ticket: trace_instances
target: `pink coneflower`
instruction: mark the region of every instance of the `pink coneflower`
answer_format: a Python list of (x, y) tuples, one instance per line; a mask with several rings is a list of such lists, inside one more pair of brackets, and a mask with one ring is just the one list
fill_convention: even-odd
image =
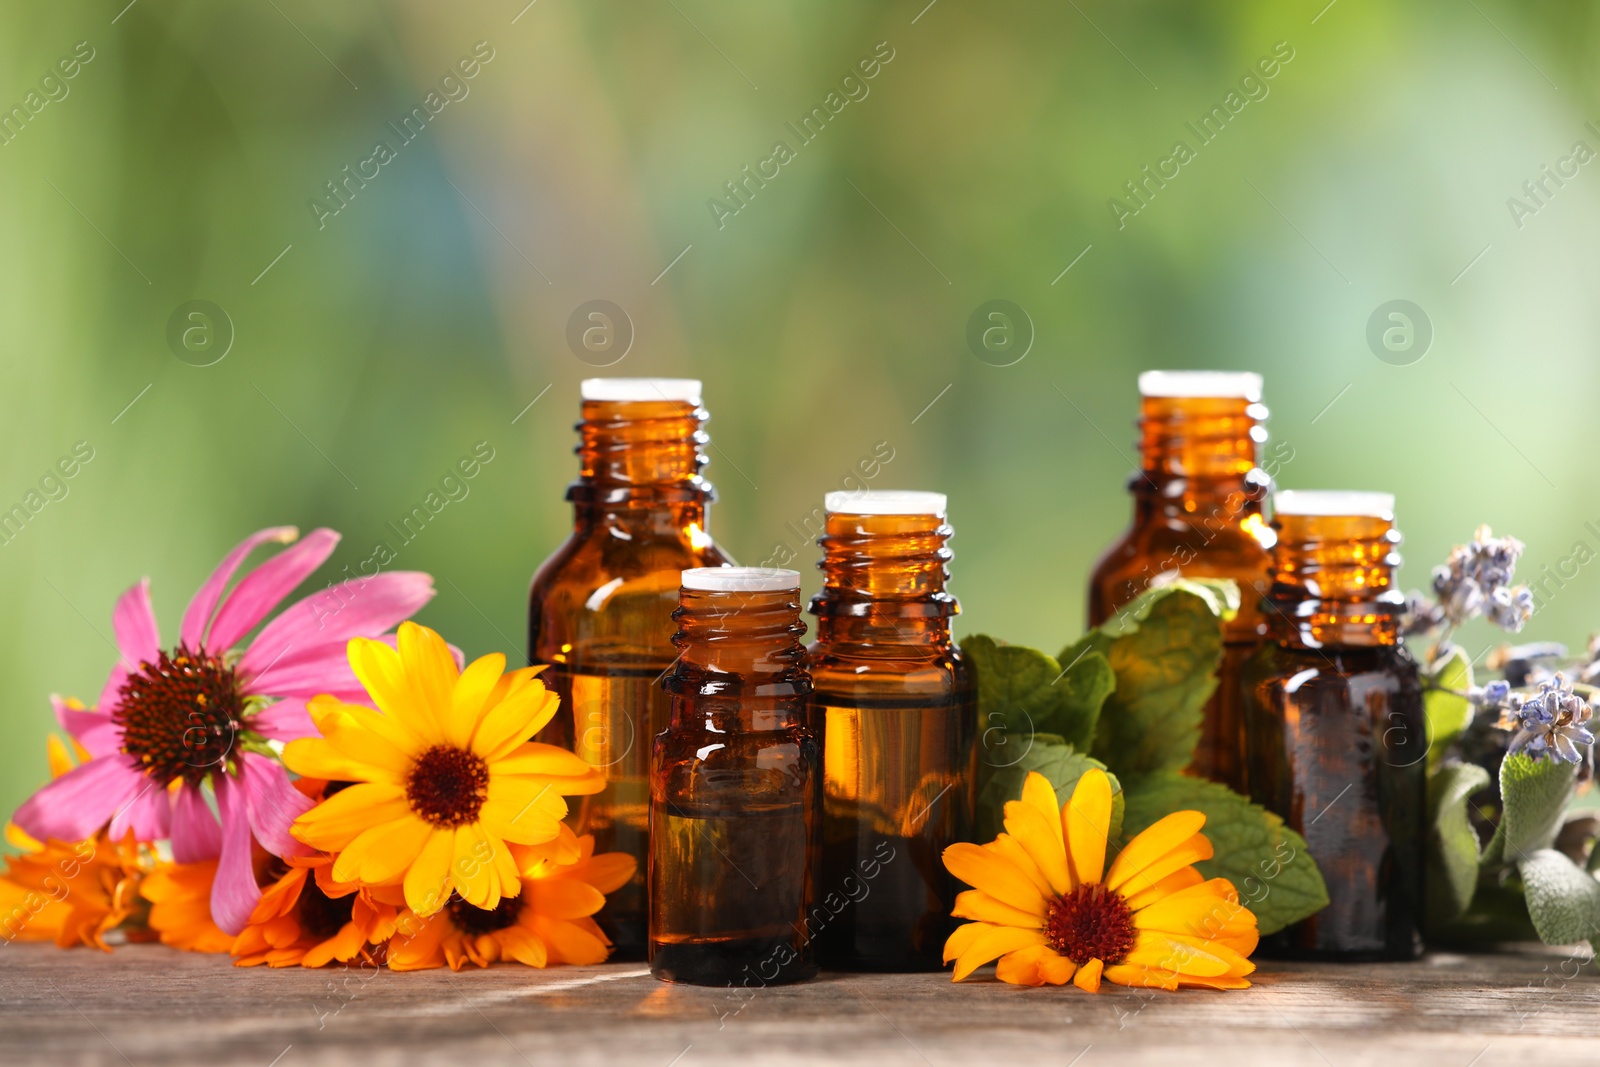
[[(176, 648), (162, 649), (146, 579), (129, 589), (115, 604), (113, 623), (121, 656), (92, 711), (56, 700), (56, 716), (93, 758), (32, 796), (14, 816), (17, 825), (39, 840), (79, 841), (93, 838), (109, 820), (111, 836), (120, 840), (130, 828), (141, 843), (170, 838), (174, 859), (181, 864), (221, 857), (211, 899), (213, 919), (228, 934), (243, 929), (260, 895), (252, 866), (252, 838), (277, 857), (308, 852), (288, 831), (293, 821), (313, 804), (295, 788), (267, 743), (317, 735), (304, 706), (308, 698), (325, 693), (357, 703), (368, 698), (348, 665), (346, 646), (351, 637), (378, 637), (417, 611), (434, 593), (430, 575), (401, 571), (350, 580), (299, 601), (274, 618), (242, 652), (234, 647), (330, 556), (340, 536), (322, 528), (246, 573), (224, 598), (224, 589), (252, 549), (267, 542), (291, 543), (299, 536), (295, 527), (274, 527), (249, 536), (224, 559), (188, 603)], [(221, 825), (201, 791), (210, 782)]]

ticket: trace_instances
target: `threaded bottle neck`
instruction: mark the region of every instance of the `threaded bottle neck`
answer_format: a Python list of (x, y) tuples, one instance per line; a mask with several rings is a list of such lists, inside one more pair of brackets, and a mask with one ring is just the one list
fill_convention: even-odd
[(1405, 598), (1393, 584), (1401, 559), (1397, 549), (1402, 540), (1390, 516), (1278, 514), (1272, 524), (1278, 535), (1269, 572), (1269, 623), (1276, 640), (1301, 647), (1394, 645), (1399, 642), (1398, 624)]
[(809, 678), (803, 667), (804, 649), (800, 639), (807, 629), (801, 619), (798, 584), (793, 588), (774, 590), (708, 590), (681, 588), (679, 607), (671, 615), (679, 627), (672, 640), (680, 652), (676, 666), (662, 684), (670, 691), (678, 694), (782, 696), (794, 691), (809, 691)]
[(1268, 438), (1262, 423), (1269, 415), (1265, 406), (1250, 397), (1144, 396), (1139, 421), (1142, 477), (1138, 482), (1152, 489), (1177, 478), (1201, 487), (1211, 484), (1227, 489), (1256, 480), (1258, 447)]
[(704, 449), (710, 440), (702, 425), (710, 418), (704, 407), (685, 401), (614, 401), (584, 400), (581, 419), (577, 424), (580, 475), (569, 489), (568, 498), (580, 504), (660, 503), (678, 501), (705, 503), (715, 498), (712, 485), (699, 474), (708, 461)]

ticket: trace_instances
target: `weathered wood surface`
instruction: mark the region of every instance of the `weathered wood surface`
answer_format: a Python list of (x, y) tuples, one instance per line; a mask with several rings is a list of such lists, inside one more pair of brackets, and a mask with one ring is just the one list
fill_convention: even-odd
[(1264, 963), (1255, 988), (1239, 993), (1144, 993), (1110, 987), (1098, 997), (1072, 990), (1019, 990), (988, 979), (953, 987), (946, 976), (827, 975), (803, 986), (763, 989), (742, 1000), (728, 992), (665, 985), (634, 964), (541, 971), (508, 967), (459, 974), (233, 969), (223, 961), (145, 946), (123, 947), (111, 955), (13, 944), (0, 951), (0, 1064), (229, 1065), (260, 1067), (437, 1062), (487, 1067), (577, 1067), (594, 1064), (700, 1067), (709, 1064), (902, 1064), (924, 1067), (1041, 1063), (1087, 1067), (1116, 1064), (1350, 1067), (1426, 1064), (1430, 1067), (1535, 1067), (1600, 1063), (1600, 976), (1555, 952), (1476, 956), (1437, 954), (1414, 964), (1313, 966)]

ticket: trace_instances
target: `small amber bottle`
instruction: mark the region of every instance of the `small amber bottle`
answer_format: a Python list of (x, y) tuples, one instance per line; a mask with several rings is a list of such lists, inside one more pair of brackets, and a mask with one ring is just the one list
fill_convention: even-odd
[(1393, 524), (1393, 496), (1379, 493), (1284, 491), (1274, 498), (1276, 542), (1267, 610), (1269, 640), (1245, 666), (1242, 676), (1253, 796), (1305, 838), (1327, 884), (1330, 903), (1323, 911), (1261, 943), (1268, 954), (1339, 960), (1407, 960), (1420, 954), (1421, 879), (1425, 790), (1426, 726), (1418, 670), (1397, 634), (1404, 598), (1394, 585), (1400, 537)]
[(1244, 740), (1237, 694), (1237, 670), (1261, 642), (1259, 598), (1266, 591), (1268, 559), (1274, 536), (1264, 520), (1262, 503), (1272, 481), (1258, 465), (1258, 448), (1266, 439), (1260, 375), (1247, 372), (1148, 371), (1139, 376), (1141, 469), (1129, 479), (1135, 511), (1130, 529), (1100, 557), (1089, 581), (1089, 625), (1100, 626), (1145, 590), (1175, 576), (1233, 579), (1241, 588), (1241, 608), (1227, 627), (1217, 690), (1204, 709), (1201, 734), (1189, 772), (1245, 791)]
[(672, 702), (666, 726), (654, 739), (648, 873), (650, 893), (649, 958), (652, 973), (665, 981), (756, 987), (803, 980), (816, 974), (817, 962), (804, 920), (812, 899), (820, 820), (820, 745), (809, 725), (807, 706), (811, 683), (804, 664), (797, 571), (732, 567), (685, 570), (682, 576), (681, 605), (675, 613), (679, 659), (661, 684)]
[(667, 702), (657, 683), (674, 660), (672, 611), (678, 606), (679, 575), (684, 569), (732, 562), (710, 537), (706, 514), (715, 494), (700, 472), (706, 463), (700, 381), (672, 379), (593, 379), (582, 382), (582, 421), (578, 422), (580, 475), (566, 493), (574, 508), (574, 531), (568, 540), (540, 566), (532, 581), (529, 609), (529, 661), (551, 665), (542, 677), (561, 699), (561, 708), (539, 739), (570, 749), (607, 775), (605, 790), (574, 804), (570, 820), (578, 833), (594, 834), (596, 852), (624, 851), (638, 860), (638, 874), (610, 897), (597, 919), (616, 947), (614, 959), (643, 959), (647, 934), (646, 880), (650, 740), (665, 722)]
[(824, 809), (818, 898), (826, 907), (814, 910), (811, 923), (822, 965), (834, 969), (905, 971), (942, 969), (942, 948), (955, 922), (950, 916), (958, 888), (940, 860), (945, 847), (970, 838), (974, 802), (976, 717), (973, 678), (951, 639), (950, 620), (960, 605), (945, 589), (950, 551), (945, 495), (924, 491), (829, 492), (823, 550), (824, 589), (811, 603), (818, 634), (807, 655), (813, 682), (812, 717), (824, 736)]

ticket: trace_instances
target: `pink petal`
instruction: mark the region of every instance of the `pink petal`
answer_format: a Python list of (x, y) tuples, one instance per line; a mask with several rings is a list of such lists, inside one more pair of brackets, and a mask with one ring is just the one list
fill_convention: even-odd
[(339, 540), (339, 534), (327, 528), (318, 528), (298, 543), (264, 562), (240, 580), (220, 606), (204, 643), (207, 650), (219, 654), (231, 648), (237, 643), (331, 555)]
[(172, 815), (171, 840), (174, 860), (179, 863), (191, 863), (218, 858), (221, 848), (221, 829), (200, 788), (186, 785), (180, 788), (174, 801)]
[(254, 875), (251, 851), (252, 837), (244, 788), (229, 775), (225, 773), (213, 776), (214, 789), (222, 819), (220, 857), (211, 897), (212, 918), (223, 931), (235, 935), (244, 929), (261, 895)]
[(270, 541), (290, 544), (298, 535), (298, 529), (292, 526), (281, 526), (261, 530), (249, 536), (229, 553), (208, 578), (187, 606), (181, 625), (181, 642), (192, 650), (199, 649), (204, 642), (205, 630), (228, 582), (250, 552), (260, 544)]
[(38, 791), (16, 811), (14, 822), (36, 840), (84, 841), (94, 837), (119, 809), (152, 782), (142, 771), (133, 757), (119, 754), (92, 760), (74, 769)]
[(314, 655), (286, 657), (254, 677), (242, 674), (242, 692), (250, 696), (291, 697), (310, 698), (324, 693), (357, 703), (367, 703), (369, 698), (350, 667), (345, 646), (341, 643), (313, 648)]
[(242, 784), (245, 792), (250, 825), (257, 839), (268, 852), (280, 857), (307, 855), (314, 851), (290, 835), (289, 830), (295, 819), (316, 805), (291, 785), (285, 768), (277, 760), (253, 753), (245, 753), (242, 758)]
[(263, 628), (240, 662), (240, 672), (245, 677), (315, 654), (323, 647), (336, 646), (341, 656), (348, 640), (354, 636), (373, 637), (389, 630), (410, 617), (435, 595), (431, 576), (421, 572), (394, 572), (347, 580), (298, 601)]
[(306, 709), (306, 699), (296, 697), (278, 700), (247, 720), (247, 727), (267, 738), (286, 742), (306, 737), (315, 737), (319, 735)]
[(117, 601), (113, 614), (113, 625), (123, 663), (136, 669), (141, 663), (157, 661), (160, 646), (159, 633), (149, 597), (149, 579), (145, 578), (125, 592)]
[(146, 784), (132, 799), (113, 814), (109, 832), (113, 841), (121, 841), (131, 829), (137, 842), (153, 842), (170, 837), (172, 807), (169, 795), (163, 784), (147, 777)]
[(130, 673), (120, 661), (114, 665), (98, 699), (95, 706), (95, 710), (109, 717), (120, 705), (120, 691), (127, 681)]
[(108, 756), (120, 750), (122, 739), (122, 731), (109, 715), (71, 707), (60, 696), (52, 695), (51, 700), (59, 725), (82, 745), (94, 757)]

